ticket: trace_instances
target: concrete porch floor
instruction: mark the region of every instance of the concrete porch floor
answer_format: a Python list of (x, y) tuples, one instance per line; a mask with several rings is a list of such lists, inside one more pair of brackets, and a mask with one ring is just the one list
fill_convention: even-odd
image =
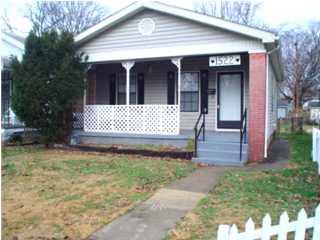
[[(129, 144), (127, 145), (136, 144), (143, 144), (166, 145), (170, 145), (178, 147), (186, 147), (190, 139), (194, 140), (194, 131), (190, 130), (181, 130), (179, 135), (165, 135), (143, 134), (116, 133), (89, 132), (86, 132), (82, 130), (74, 130), (72, 134), (72, 138), (78, 143), (87, 144)], [(207, 131), (206, 131), (205, 135), (206, 139), (211, 142), (230, 143), (239, 143), (240, 137), (238, 132)], [(199, 137), (199, 141), (202, 141), (202, 133)]]

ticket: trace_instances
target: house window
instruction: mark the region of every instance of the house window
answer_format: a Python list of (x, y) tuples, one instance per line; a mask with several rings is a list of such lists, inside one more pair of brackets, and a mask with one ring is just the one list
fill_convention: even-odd
[[(126, 75), (124, 74), (120, 74), (118, 80), (118, 87), (117, 100), (118, 98), (117, 104), (120, 105), (125, 105), (126, 103)], [(137, 75), (133, 74), (131, 75), (130, 76), (130, 104), (137, 104), (137, 85), (136, 76)]]
[(196, 72), (185, 72), (181, 74), (181, 101), (180, 105), (182, 113), (183, 112), (198, 112), (199, 106), (199, 74)]

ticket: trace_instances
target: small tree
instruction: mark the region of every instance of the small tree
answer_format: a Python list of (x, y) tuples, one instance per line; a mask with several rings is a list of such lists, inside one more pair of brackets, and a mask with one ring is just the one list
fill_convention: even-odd
[(12, 99), (12, 107), (19, 118), (24, 122), (27, 127), (38, 129), (46, 144), (57, 142), (65, 141), (72, 128), (72, 105), (83, 95), (86, 64), (86, 59), (81, 52), (77, 54), (72, 35), (65, 32), (59, 34), (55, 31), (50, 31), (38, 36), (32, 31), (26, 39), (25, 48), (25, 53), (20, 63), (15, 57), (12, 61), (12, 71), (14, 87)]
[(315, 22), (303, 28), (296, 27), (285, 31), (281, 31), (282, 59), (284, 71), (284, 80), (280, 87), (280, 91), (284, 97), (293, 103), (292, 131), (302, 131), (303, 127), (303, 112), (302, 108), (305, 97), (311, 96), (316, 97), (318, 86), (320, 86), (320, 22)]

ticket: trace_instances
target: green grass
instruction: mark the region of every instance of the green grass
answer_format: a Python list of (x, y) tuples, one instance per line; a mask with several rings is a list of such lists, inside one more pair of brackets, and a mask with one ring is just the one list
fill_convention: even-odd
[(250, 217), (259, 225), (264, 215), (269, 212), (273, 220), (273, 223), (277, 223), (280, 215), (283, 211), (287, 211), (292, 218), (296, 218), (298, 212), (301, 208), (305, 208), (309, 214), (314, 214), (314, 209), (320, 202), (320, 177), (317, 173), (317, 165), (310, 160), (311, 146), (311, 134), (284, 134), (281, 136), (287, 138), (290, 144), (291, 153), (290, 158), (290, 167), (286, 169), (265, 171), (238, 171), (240, 170), (229, 171), (224, 175), (216, 188), (206, 197), (202, 199), (196, 208), (181, 221), (177, 225), (175, 230), (170, 234), (169, 239), (211, 239), (216, 236), (217, 230), (219, 224), (237, 224), (242, 230), (247, 219)]
[(3, 232), (5, 238), (10, 239), (15, 235), (20, 239), (70, 239), (84, 239), (96, 230), (148, 198), (158, 189), (179, 178), (186, 176), (196, 168), (191, 162), (177, 159), (164, 159), (112, 154), (101, 155), (62, 151), (49, 150), (39, 147), (5, 147), (2, 151), (2, 170), (3, 180), (2, 185), (3, 193)]

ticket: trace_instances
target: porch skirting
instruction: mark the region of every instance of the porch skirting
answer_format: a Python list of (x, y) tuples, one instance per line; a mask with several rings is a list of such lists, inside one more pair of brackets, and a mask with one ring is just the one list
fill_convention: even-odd
[(87, 132), (121, 133), (146, 134), (169, 135), (178, 135), (180, 127), (180, 109), (179, 105), (84, 105), (84, 131)]

